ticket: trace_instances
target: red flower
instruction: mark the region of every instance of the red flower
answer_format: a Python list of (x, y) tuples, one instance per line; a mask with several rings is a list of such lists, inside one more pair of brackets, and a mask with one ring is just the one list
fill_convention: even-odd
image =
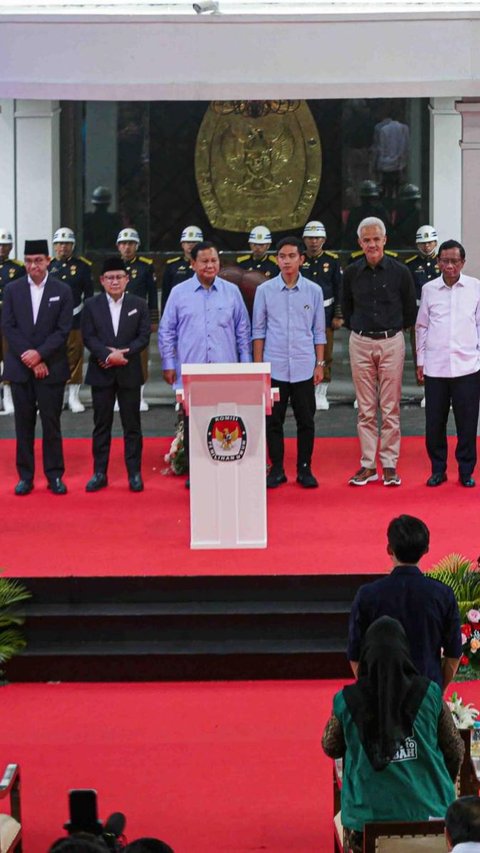
[(472, 626), (468, 623), (467, 623), (463, 625), (462, 624), (461, 629), (462, 632), (467, 638), (472, 636)]
[(461, 665), (465, 666), (469, 664), (469, 659), (466, 655), (462, 655), (460, 662)]

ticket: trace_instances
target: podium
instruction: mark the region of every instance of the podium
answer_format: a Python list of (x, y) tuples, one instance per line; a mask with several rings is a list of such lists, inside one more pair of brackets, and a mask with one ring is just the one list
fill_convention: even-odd
[(273, 390), (270, 386), (270, 363), (229, 364), (182, 364), (183, 390), (177, 391), (177, 397), (183, 404), (189, 419), (190, 441), (190, 481), (191, 549), (265, 548), (267, 544), (265, 415), (271, 412)]

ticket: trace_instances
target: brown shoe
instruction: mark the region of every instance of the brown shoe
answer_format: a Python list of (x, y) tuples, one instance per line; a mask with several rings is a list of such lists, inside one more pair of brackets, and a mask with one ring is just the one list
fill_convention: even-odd
[(399, 486), (401, 483), (401, 479), (397, 473), (395, 468), (387, 467), (383, 469), (383, 478), (382, 476), (384, 486)]
[(376, 469), (361, 467), (349, 481), (349, 484), (356, 486), (364, 486), (369, 482), (373, 482), (378, 480), (378, 475)]

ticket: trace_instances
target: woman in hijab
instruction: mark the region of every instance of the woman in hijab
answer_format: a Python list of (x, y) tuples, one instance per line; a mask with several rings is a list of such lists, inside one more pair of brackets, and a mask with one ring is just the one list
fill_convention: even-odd
[(332, 758), (344, 757), (341, 808), (345, 853), (361, 853), (363, 849), (363, 827), (366, 822), (395, 820), (408, 821), (427, 820), (431, 817), (443, 817), (449, 804), (455, 799), (454, 782), (463, 758), (464, 745), (437, 684), (418, 674), (411, 660), (409, 645), (403, 628), (397, 620), (385, 616), (376, 620), (366, 632), (360, 655), (358, 681), (337, 693), (334, 698), (333, 713), (325, 729), (322, 740), (323, 750)]

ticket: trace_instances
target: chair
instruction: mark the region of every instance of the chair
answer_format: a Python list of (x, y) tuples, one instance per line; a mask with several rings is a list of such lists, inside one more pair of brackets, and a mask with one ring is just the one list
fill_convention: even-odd
[(0, 853), (21, 853), (22, 849), (21, 826), (20, 781), (20, 767), (16, 764), (8, 764), (4, 772), (3, 777), (0, 782), (0, 800), (6, 800), (8, 804), (8, 809), (7, 813), (3, 813), (3, 803), (0, 803)]
[(363, 849), (364, 853), (418, 853), (445, 853), (446, 846), (443, 820), (433, 820), (429, 821), (401, 822), (378, 822), (366, 823), (364, 829), (364, 840)]

